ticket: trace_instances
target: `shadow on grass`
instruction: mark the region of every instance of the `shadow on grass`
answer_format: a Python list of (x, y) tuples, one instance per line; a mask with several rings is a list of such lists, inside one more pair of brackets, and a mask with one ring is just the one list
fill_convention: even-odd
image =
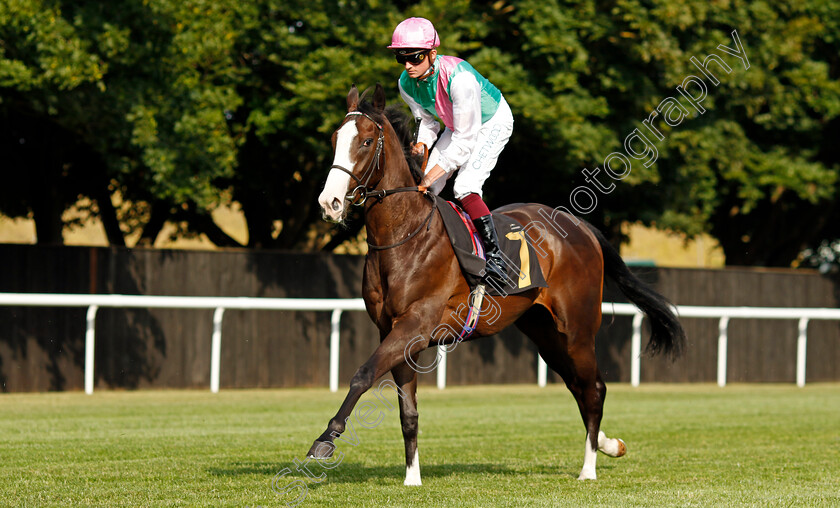
[[(285, 475), (286, 481), (303, 480), (311, 490), (326, 484), (345, 483), (362, 483), (379, 478), (383, 483), (403, 482), (406, 468), (401, 464), (390, 466), (366, 466), (362, 464), (349, 462), (340, 464), (333, 469), (326, 469), (318, 466), (316, 461), (309, 461), (306, 466), (313, 475), (327, 474), (320, 484), (307, 477), (303, 470), (297, 471), (297, 466), (292, 462), (234, 462), (224, 467), (207, 468), (207, 472), (212, 475), (224, 477), (246, 475), (266, 475), (266, 481), (270, 483), (275, 475), (288, 468), (290, 472)], [(521, 467), (510, 467), (498, 464), (478, 463), (464, 464), (460, 463), (448, 464), (425, 464), (421, 464), (421, 475), (423, 479), (476, 475), (488, 475), (521, 476), (525, 482), (529, 475), (541, 475), (576, 478), (579, 471), (566, 465), (560, 466), (545, 464), (531, 464)], [(612, 469), (607, 464), (603, 469)]]

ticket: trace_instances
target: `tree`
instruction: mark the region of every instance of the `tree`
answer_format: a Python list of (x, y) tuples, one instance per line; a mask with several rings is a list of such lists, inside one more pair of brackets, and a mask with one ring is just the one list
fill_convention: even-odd
[(479, 19), (469, 2), (429, 2), (400, 11), (396, 2), (366, 1), (300, 1), (262, 0), (251, 5), (247, 18), (254, 21), (246, 26), (236, 47), (247, 74), (238, 87), (244, 105), (235, 112), (233, 121), (244, 134), (236, 175), (228, 182), (233, 190), (233, 198), (241, 203), (248, 223), (250, 247), (332, 249), (347, 239), (355, 238), (363, 223), (357, 214), (351, 217), (346, 228), (337, 230), (321, 221), (316, 198), (326, 178), (332, 153), (328, 140), (346, 112), (344, 99), (352, 83), (366, 89), (378, 82), (387, 86), (389, 102), (401, 102), (395, 84), (401, 70), (386, 47), (397, 23), (405, 16), (439, 13), (434, 22), (451, 28), (441, 34), (445, 44), (457, 49), (476, 42), (461, 43), (460, 39), (467, 30), (477, 33)]
[[(615, 184), (613, 191), (594, 193), (598, 204), (586, 217), (620, 241), (620, 223), (635, 220), (693, 235), (708, 231), (721, 242), (729, 264), (789, 265), (803, 248), (821, 239), (837, 192), (837, 150), (834, 146), (840, 102), (837, 59), (837, 17), (830, 15), (831, 2), (816, 0), (808, 2), (649, 2), (626, 0), (613, 2), (520, 1), (496, 11), (506, 14), (490, 16), (489, 43), (470, 58), (482, 62), (512, 104), (517, 121), (514, 137), (487, 188), (568, 207), (570, 190), (581, 185), (593, 186), (582, 171), (601, 167), (602, 185)], [(637, 127), (651, 139), (657, 150), (656, 163), (648, 167), (635, 160), (626, 178), (613, 181), (605, 176), (604, 160), (610, 153), (626, 151), (624, 144)], [(676, 97), (689, 116), (673, 128), (658, 119), (661, 141), (642, 124), (667, 97)], [(701, 112), (675, 89), (694, 74), (708, 82)], [(729, 73), (711, 65), (721, 76), (717, 87), (690, 61), (716, 52), (731, 69)], [(736, 49), (733, 32), (738, 33), (749, 63), (720, 49), (721, 45)], [(508, 176), (525, 172), (528, 178)]]
[(379, 40), (396, 11), (362, 2), (294, 1), (262, 0), (243, 7), (240, 30), (235, 46), (242, 77), (236, 88), (243, 104), (232, 113), (231, 125), (242, 135), (242, 144), (237, 157), (237, 172), (224, 182), (232, 188), (232, 198), (240, 202), (248, 224), (250, 248), (298, 248), (308, 242), (319, 246), (327, 241), (306, 236), (318, 219), (315, 198), (326, 176), (330, 151), (329, 136), (344, 114), (343, 98), (352, 83), (372, 83), (381, 80), (386, 60), (370, 50)]
[[(238, 100), (231, 87), (235, 68), (220, 61), (228, 56), (229, 30), (233, 11), (223, 2), (125, 2), (115, 3), (84, 1), (54, 2), (3, 0), (0, 6), (0, 79), (2, 128), (0, 135), (7, 156), (4, 174), (8, 179), (0, 200), (0, 210), (13, 217), (33, 213), (40, 243), (61, 243), (61, 213), (82, 194), (94, 199), (97, 206), (91, 211), (102, 217), (111, 244), (124, 245), (124, 235), (149, 224), (148, 216), (185, 214), (200, 218), (222, 202), (224, 191), (212, 182), (233, 172), (237, 147), (223, 113), (236, 107)], [(136, 206), (116, 211), (111, 198), (116, 190)]]
[[(406, 16), (426, 16), (439, 28), (443, 53), (464, 57), (501, 89), (515, 113), (515, 133), (484, 190), (491, 207), (513, 201), (535, 201), (573, 208), (569, 199), (582, 196), (576, 211), (620, 242), (622, 223), (636, 221), (689, 234), (710, 233), (721, 242), (729, 264), (789, 265), (802, 250), (840, 237), (837, 206), (840, 115), (840, 24), (831, 1), (561, 0), (391, 2), (386, 0), (257, 0), (240, 4), (227, 0), (132, 0), (115, 4), (86, 1), (53, 2), (0, 0), (0, 132), (11, 184), (0, 191), (0, 211), (15, 216), (33, 213), (45, 238), (56, 238), (61, 212), (81, 194), (93, 198), (115, 245), (130, 231), (141, 231), (143, 242), (152, 243), (166, 220), (182, 223), (181, 235), (205, 233), (218, 245), (239, 245), (212, 222), (210, 211), (233, 200), (240, 202), (248, 223), (250, 248), (331, 249), (357, 234), (362, 221), (355, 219), (339, 232), (319, 220), (316, 199), (330, 163), (329, 137), (344, 115), (343, 98), (350, 85), (386, 84), (390, 102), (398, 101), (395, 82), (400, 71), (385, 47), (395, 25)], [(730, 70), (709, 63), (719, 79), (717, 85), (694, 64), (714, 52)], [(686, 113), (670, 127), (663, 122), (662, 104)], [(620, 151), (629, 164), (623, 175), (616, 157), (607, 169), (604, 161)], [(109, 196), (117, 192), (134, 206), (114, 209)]]

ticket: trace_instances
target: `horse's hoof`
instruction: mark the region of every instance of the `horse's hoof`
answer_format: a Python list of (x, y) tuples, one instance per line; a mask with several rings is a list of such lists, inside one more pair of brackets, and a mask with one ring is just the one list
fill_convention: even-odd
[(619, 446), (618, 448), (618, 452), (615, 456), (616, 458), (621, 457), (625, 455), (627, 450), (624, 441), (620, 439), (616, 438), (618, 442)]
[(594, 470), (582, 470), (578, 478), (579, 481), (588, 480), (596, 480), (597, 476)]
[(624, 441), (615, 437), (614, 439), (605, 439), (601, 441), (604, 445), (599, 447), (599, 451), (600, 451), (608, 456), (615, 458), (621, 457), (625, 455), (627, 450)]
[(330, 442), (319, 441), (315, 441), (307, 454), (307, 457), (317, 460), (327, 459), (331, 458), (335, 449), (334, 443)]

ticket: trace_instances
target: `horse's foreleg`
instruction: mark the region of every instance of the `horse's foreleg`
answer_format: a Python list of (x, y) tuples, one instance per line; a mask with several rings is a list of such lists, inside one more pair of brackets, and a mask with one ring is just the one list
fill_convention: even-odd
[(306, 456), (316, 459), (326, 459), (332, 456), (335, 446), (332, 442), (345, 432), (346, 423), (359, 399), (372, 385), (376, 378), (383, 374), (377, 375), (375, 354), (357, 370), (351, 381), (348, 393), (335, 416), (331, 419), (325, 431), (315, 441)]
[(417, 443), (418, 427), (418, 415), (416, 394), (417, 382), (417, 372), (405, 362), (392, 369), (393, 376), (398, 386), (403, 392), (399, 398), (400, 416), (406, 456), (406, 474), (404, 485), (411, 486), (420, 486), (421, 482), (418, 447)]
[[(318, 459), (326, 459), (332, 456), (335, 446), (333, 442), (345, 431), (347, 421), (358, 401), (365, 392), (372, 387), (373, 383), (383, 375), (404, 361), (404, 350), (409, 340), (410, 335), (395, 329), (389, 334), (377, 348), (373, 355), (359, 368), (352, 378), (347, 396), (336, 414), (330, 421), (326, 429), (313, 444), (306, 456)], [(409, 326), (408, 322), (402, 326)]]

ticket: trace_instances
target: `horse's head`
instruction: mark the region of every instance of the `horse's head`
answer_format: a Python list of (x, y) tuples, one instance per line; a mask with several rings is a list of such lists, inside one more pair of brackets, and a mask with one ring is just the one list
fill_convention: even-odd
[(341, 222), (347, 213), (349, 203), (363, 203), (366, 190), (374, 186), (381, 177), (380, 161), (384, 148), (384, 119), (382, 115), (385, 105), (385, 93), (381, 85), (377, 83), (372, 104), (360, 100), (358, 91), (355, 85), (351, 88), (347, 98), (348, 112), (344, 121), (333, 135), (334, 160), (323, 190), (318, 199), (325, 220)]

